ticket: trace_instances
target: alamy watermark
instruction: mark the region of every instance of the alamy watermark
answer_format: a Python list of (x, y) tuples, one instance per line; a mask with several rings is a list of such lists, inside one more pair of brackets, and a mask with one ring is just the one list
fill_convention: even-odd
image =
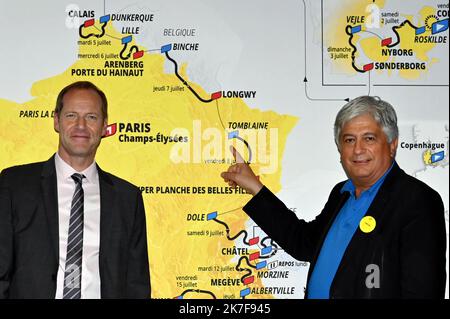
[(369, 264), (368, 266), (367, 264), (365, 271), (368, 275), (366, 278), (365, 283), (366, 287), (370, 289), (375, 288), (380, 288), (380, 270), (378, 265), (374, 264)]
[(373, 4), (369, 4), (366, 8), (366, 12), (370, 13), (369, 14), (366, 18), (365, 26), (369, 29), (380, 28), (381, 22), (381, 18), (380, 9), (377, 5), (372, 3)]
[(230, 164), (234, 162), (234, 158), (230, 150), (230, 146), (234, 146), (243, 157), (247, 161), (258, 166), (260, 174), (273, 174), (278, 170), (279, 164), (279, 143), (278, 128), (238, 130), (222, 130), (215, 127), (202, 128), (202, 120), (194, 120), (192, 123), (192, 130), (185, 128), (176, 128), (171, 131), (171, 136), (187, 136), (187, 141), (183, 142), (175, 143), (170, 150), (170, 159), (174, 164), (183, 163), (222, 163)]
[(81, 288), (81, 271), (80, 267), (74, 264), (70, 264), (66, 266), (64, 284), (65, 287), (71, 289), (77, 288)]
[(78, 28), (80, 25), (80, 19), (76, 13), (80, 11), (79, 5), (75, 4), (68, 4), (65, 9), (65, 11), (67, 15), (65, 22), (66, 27), (70, 29), (74, 28)]

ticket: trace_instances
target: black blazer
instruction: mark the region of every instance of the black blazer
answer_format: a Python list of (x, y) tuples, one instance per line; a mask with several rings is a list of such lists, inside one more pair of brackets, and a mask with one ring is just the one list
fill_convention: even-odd
[[(375, 217), (376, 227), (371, 233), (364, 233), (358, 227), (345, 252), (330, 288), (330, 298), (444, 298), (446, 282), (446, 234), (443, 202), (438, 193), (422, 182), (408, 175), (395, 163), (365, 215)], [(336, 216), (348, 198), (349, 194), (340, 192), (344, 181), (334, 187), (322, 212), (311, 222), (300, 220), (273, 194), (265, 187), (249, 201), (244, 210), (257, 224), (289, 254), (296, 259), (310, 262), (308, 281), (327, 233)], [(379, 288), (368, 288), (365, 283), (368, 276), (375, 273), (370, 264), (378, 265), (380, 275)]]
[[(0, 176), (0, 298), (54, 298), (56, 293), (56, 280), (59, 263), (59, 237), (57, 183), (54, 156), (47, 161), (14, 167), (3, 170)], [(142, 195), (137, 187), (98, 168), (99, 177), (101, 209), (100, 216), (100, 234), (99, 265), (102, 298), (150, 298), (150, 282), (146, 230), (146, 222)]]

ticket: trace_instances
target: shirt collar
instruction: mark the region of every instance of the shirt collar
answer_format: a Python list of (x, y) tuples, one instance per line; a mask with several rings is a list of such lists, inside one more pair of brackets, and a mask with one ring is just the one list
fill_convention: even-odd
[(91, 183), (95, 183), (98, 179), (98, 172), (97, 167), (95, 161), (84, 170), (80, 172), (74, 169), (59, 156), (58, 152), (56, 152), (55, 157), (55, 167), (58, 174), (60, 176), (65, 180), (70, 179), (71, 181), (71, 176), (75, 173), (79, 173), (84, 175), (86, 182)]
[[(383, 176), (378, 179), (370, 188), (365, 191), (361, 192), (363, 193), (368, 192), (369, 194), (372, 193), (378, 189), (381, 185), (388, 174), (391, 170), (395, 163), (395, 159), (390, 167), (383, 175)], [(340, 191), (342, 193), (346, 192), (346, 191), (351, 193), (353, 195), (356, 189), (351, 179), (348, 179), (344, 184)]]

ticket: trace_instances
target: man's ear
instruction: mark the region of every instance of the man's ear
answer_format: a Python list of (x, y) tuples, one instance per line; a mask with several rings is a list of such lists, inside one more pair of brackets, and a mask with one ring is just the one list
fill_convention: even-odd
[(398, 145), (398, 138), (395, 139), (391, 142), (389, 146), (390, 148), (390, 154), (391, 158), (395, 158)]
[(59, 129), (59, 115), (58, 113), (54, 113), (54, 129), (58, 134), (60, 130)]
[(102, 135), (100, 136), (104, 137), (105, 136), (107, 132), (107, 128), (108, 124), (107, 117), (104, 121), (102, 131)]

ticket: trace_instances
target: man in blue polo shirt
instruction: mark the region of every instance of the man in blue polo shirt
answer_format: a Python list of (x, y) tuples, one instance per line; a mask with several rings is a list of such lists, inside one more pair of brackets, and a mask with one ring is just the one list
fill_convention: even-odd
[(378, 97), (362, 96), (347, 103), (337, 115), (334, 127), (335, 140), (341, 159), (341, 163), (348, 178), (334, 187), (321, 213), (311, 223), (301, 220), (261, 183), (236, 150), (232, 149), (237, 162), (220, 175), (232, 187), (241, 186), (254, 196), (243, 209), (259, 226), (287, 252), (296, 259), (310, 262), (307, 284), (306, 297), (312, 299), (345, 298), (444, 298), (446, 279), (446, 235), (443, 203), (438, 193), (422, 182), (406, 174), (395, 161), (398, 138), (397, 116), (392, 106)]

